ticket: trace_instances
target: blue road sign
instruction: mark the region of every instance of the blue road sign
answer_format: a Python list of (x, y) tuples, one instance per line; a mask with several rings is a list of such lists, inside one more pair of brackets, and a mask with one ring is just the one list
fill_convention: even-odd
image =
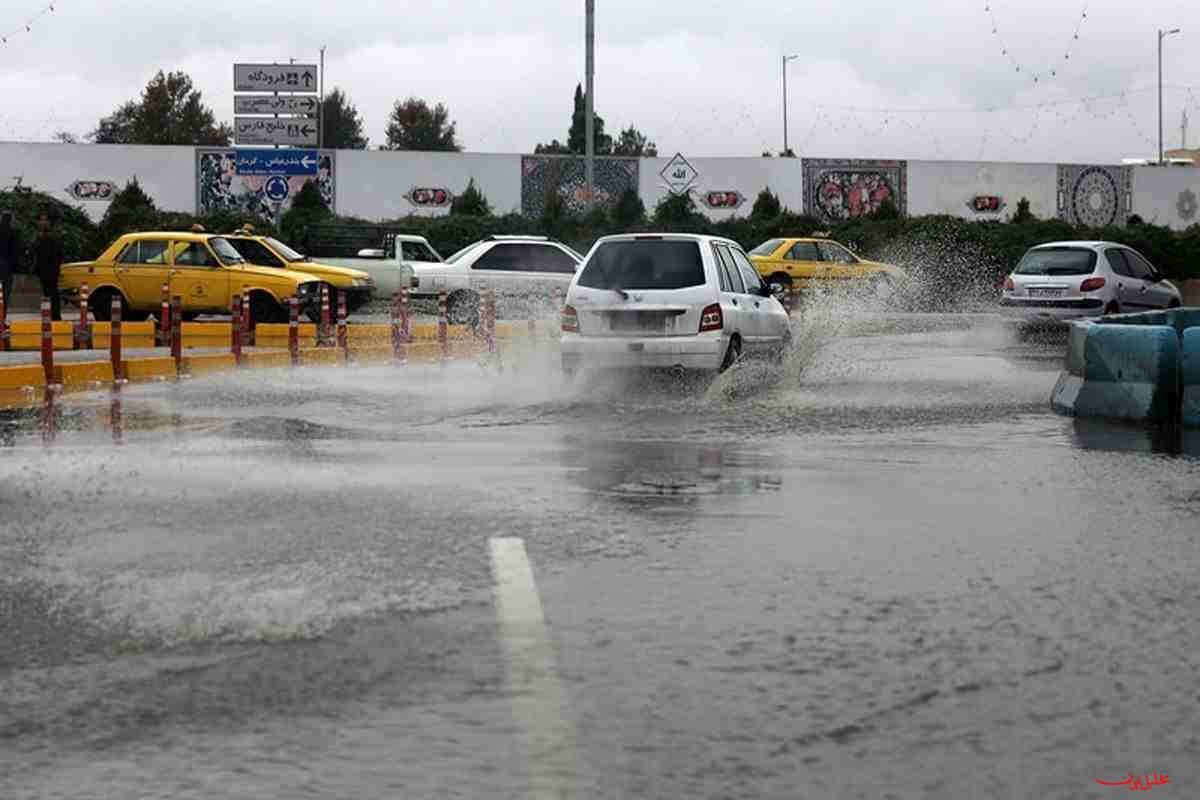
[(319, 162), (319, 155), (317, 150), (303, 150), (248, 149), (236, 151), (236, 172), (240, 175), (316, 175)]
[(268, 199), (274, 202), (282, 202), (288, 197), (289, 191), (289, 186), (288, 179), (279, 175), (275, 175), (268, 179), (264, 187), (264, 192)]

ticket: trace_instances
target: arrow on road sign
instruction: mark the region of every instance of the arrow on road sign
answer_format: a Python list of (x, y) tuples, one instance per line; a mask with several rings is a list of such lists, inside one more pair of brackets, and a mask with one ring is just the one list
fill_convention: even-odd
[(303, 80), (306, 88), (309, 88), (311, 85), (313, 80), (313, 76), (311, 72), (306, 71), (303, 75)]

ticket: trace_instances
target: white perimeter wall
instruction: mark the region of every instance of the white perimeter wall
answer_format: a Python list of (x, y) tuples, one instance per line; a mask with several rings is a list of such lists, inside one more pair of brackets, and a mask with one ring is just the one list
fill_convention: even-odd
[(1136, 167), (1133, 176), (1133, 213), (1140, 215), (1145, 222), (1169, 226), (1175, 229), (1183, 229), (1200, 222), (1200, 211), (1196, 211), (1189, 219), (1181, 215), (1179, 209), (1182, 193), (1189, 191), (1200, 203), (1200, 169), (1193, 167)]
[[(521, 155), (513, 154), (429, 153), (341, 150), (336, 155), (337, 213), (375, 220), (417, 214), (446, 214), (447, 209), (421, 209), (405, 199), (412, 187), (445, 188), (458, 195), (473, 177), (498, 214), (521, 211)], [(35, 143), (0, 143), (0, 188), (9, 188), (19, 175), (24, 185), (82, 208), (96, 221), (107, 211), (108, 202), (75, 200), (66, 189), (77, 180), (110, 181), (118, 190), (135, 176), (160, 209), (194, 213), (196, 202), (195, 149), (178, 147)], [(1057, 165), (992, 162), (908, 161), (907, 166), (907, 208), (909, 215), (946, 214), (970, 219), (989, 218), (969, 211), (967, 204), (976, 195), (999, 195), (1007, 205), (995, 218), (1008, 219), (1022, 197), (1028, 198), (1035, 216), (1052, 219), (1057, 213)], [(800, 158), (688, 158), (699, 174), (693, 186), (698, 208), (713, 220), (749, 214), (757, 193), (767, 186), (793, 211), (803, 211), (802, 167)], [(1134, 169), (1132, 210), (1148, 222), (1182, 229), (1200, 221), (1200, 211), (1190, 219), (1179, 214), (1180, 194), (1190, 190), (1200, 203), (1200, 168), (1139, 168)], [(639, 193), (649, 212), (669, 191), (659, 174), (669, 158), (642, 159), (639, 166)], [(741, 192), (747, 200), (737, 211), (711, 210), (698, 201), (703, 193), (720, 190)]]
[(0, 187), (9, 188), (14, 182), (14, 176), (22, 176), (22, 185), (52, 196), (68, 204), (80, 206), (93, 220), (100, 221), (110, 204), (105, 201), (79, 201), (68, 193), (67, 187), (78, 180), (111, 182), (118, 192), (134, 176), (160, 209), (174, 211), (194, 211), (196, 202), (195, 149), (191, 147), (102, 145), (76, 145), (45, 143), (2, 143), (0, 147)]
[[(1022, 197), (1029, 199), (1031, 212), (1040, 219), (1057, 217), (1057, 165), (988, 162), (909, 161), (907, 177), (907, 213), (912, 216), (942, 214), (972, 219), (1009, 219)], [(978, 214), (968, 208), (969, 201), (976, 196), (999, 196), (1006, 204), (998, 214)]]
[[(720, 220), (736, 215), (748, 217), (759, 192), (768, 187), (778, 196), (782, 205), (797, 213), (802, 211), (803, 194), (801, 160), (797, 158), (689, 158), (688, 161), (699, 174), (692, 187), (697, 209), (711, 219)], [(649, 214), (653, 214), (654, 206), (671, 192), (660, 174), (671, 158), (641, 158), (639, 166), (639, 194)], [(739, 191), (746, 199), (745, 203), (734, 211), (710, 209), (701, 202), (702, 195), (711, 191)]]
[(471, 178), (484, 194), (497, 215), (521, 211), (521, 159), (520, 155), (338, 150), (336, 158), (336, 200), (338, 213), (375, 220), (406, 216), (410, 214), (439, 215), (449, 214), (449, 208), (435, 209), (417, 207), (407, 200), (406, 195), (415, 187), (448, 189), (455, 195), (462, 194)]

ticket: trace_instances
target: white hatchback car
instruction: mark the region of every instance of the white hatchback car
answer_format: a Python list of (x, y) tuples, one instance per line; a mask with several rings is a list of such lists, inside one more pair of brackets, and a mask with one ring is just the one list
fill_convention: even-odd
[(1028, 250), (1003, 285), (1001, 306), (1013, 315), (1030, 322), (1055, 322), (1099, 316), (1103, 314), (1145, 311), (1177, 307), (1183, 302), (1181, 292), (1174, 284), (1164, 278), (1144, 256), (1127, 246), (1105, 241), (1065, 241), (1039, 245)]
[(675, 368), (715, 371), (728, 369), (742, 354), (781, 358), (791, 338), (788, 314), (761, 279), (739, 244), (725, 238), (687, 234), (631, 234), (605, 237), (597, 241), (569, 289), (562, 315), (561, 359), (565, 374), (588, 367), (649, 368)]
[(525, 236), (493, 236), (467, 246), (440, 263), (413, 262), (416, 284), (412, 292), (415, 296), (436, 296), (443, 291), (448, 292), (448, 317), (455, 323), (472, 322), (477, 314), (479, 293), (485, 289), (494, 290), (499, 297), (544, 302), (552, 297), (555, 288), (565, 292), (583, 259), (581, 255), (566, 245), (545, 237)]

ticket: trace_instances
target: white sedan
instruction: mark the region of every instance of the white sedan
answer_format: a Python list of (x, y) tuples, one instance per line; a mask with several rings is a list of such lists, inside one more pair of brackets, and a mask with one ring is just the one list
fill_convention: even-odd
[(494, 290), (501, 298), (529, 300), (543, 303), (553, 297), (555, 289), (565, 292), (582, 261), (582, 256), (564, 244), (544, 237), (524, 236), (494, 236), (469, 245), (446, 259), (444, 263), (413, 263), (416, 282), (413, 294), (419, 296), (436, 296), (444, 291), (448, 293), (448, 314), (452, 323), (472, 322), (477, 314), (479, 293), (486, 289)]

